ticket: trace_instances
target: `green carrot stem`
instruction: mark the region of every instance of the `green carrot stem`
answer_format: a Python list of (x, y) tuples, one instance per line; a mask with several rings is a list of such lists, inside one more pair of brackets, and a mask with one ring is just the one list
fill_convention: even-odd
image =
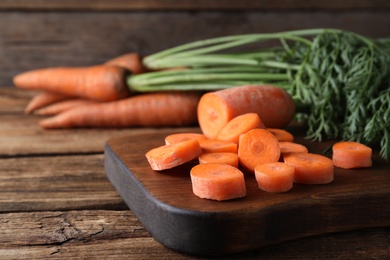
[[(154, 63), (156, 60), (168, 57), (175, 59), (181, 57), (187, 57), (193, 55), (205, 54), (207, 53), (224, 50), (225, 49), (236, 47), (255, 42), (271, 40), (276, 39), (287, 39), (305, 43), (306, 44), (311, 45), (311, 41), (302, 37), (317, 34), (325, 31), (325, 29), (309, 29), (307, 30), (301, 30), (277, 33), (261, 34), (255, 34), (239, 35), (215, 38), (206, 40), (198, 41), (172, 48), (149, 56), (144, 59), (144, 63), (147, 67), (152, 68), (158, 68)], [(209, 47), (203, 47), (208, 45), (220, 43), (220, 45), (216, 45)], [(190, 49), (202, 47), (204, 48), (192, 50)]]
[(208, 81), (219, 80), (248, 80), (261, 81), (268, 80), (266, 81), (275, 80), (288, 80), (287, 74), (277, 73), (229, 73), (225, 74), (219, 73), (209, 73), (205, 74), (201, 74), (189, 74), (166, 76), (162, 77), (150, 78), (138, 79), (140, 78), (130, 78), (129, 84), (134, 85), (151, 85), (168, 84), (178, 82)]

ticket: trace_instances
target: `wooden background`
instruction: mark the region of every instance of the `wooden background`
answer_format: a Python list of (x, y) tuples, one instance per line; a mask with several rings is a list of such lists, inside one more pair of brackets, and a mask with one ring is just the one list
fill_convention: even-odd
[(114, 0), (110, 1), (98, 0), (1, 0), (0, 4), (0, 86), (12, 86), (12, 77), (16, 74), (27, 70), (50, 66), (82, 66), (100, 63), (117, 55), (134, 51), (145, 55), (183, 43), (210, 37), (247, 33), (256, 33), (319, 27), (332, 27), (350, 30), (374, 37), (390, 37), (390, 1), (386, 0), (267, 0), (148, 0)]

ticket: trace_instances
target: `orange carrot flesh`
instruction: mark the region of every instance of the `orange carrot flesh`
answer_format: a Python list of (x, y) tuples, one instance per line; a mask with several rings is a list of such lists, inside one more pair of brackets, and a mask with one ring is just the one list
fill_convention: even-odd
[(36, 110), (33, 114), (39, 115), (43, 115), (47, 116), (52, 115), (56, 115), (64, 112), (71, 109), (79, 106), (83, 106), (95, 104), (99, 104), (97, 103), (99, 102), (90, 100), (75, 98), (71, 99), (70, 99), (58, 102), (44, 107)]
[(101, 101), (111, 101), (121, 99), (129, 96), (129, 91), (125, 81), (128, 70), (119, 66), (97, 65), (98, 66), (82, 67), (64, 67), (40, 69), (25, 72), (18, 75), (13, 78), (14, 84), (17, 87), (24, 89), (30, 89), (43, 90), (64, 95), (74, 96)]
[(333, 145), (333, 152), (332, 159), (335, 166), (341, 168), (348, 169), (357, 168), (372, 167), (372, 149), (366, 145), (356, 142), (346, 141), (342, 141), (344, 142), (339, 142)]
[(259, 187), (262, 190), (273, 193), (280, 193), (289, 191), (293, 186), (293, 180), (295, 168), (292, 166), (285, 163), (279, 162), (272, 163), (268, 163), (260, 164), (255, 167), (255, 177)]
[(206, 153), (222, 152), (226, 152), (237, 153), (238, 147), (236, 143), (227, 141), (217, 140), (212, 140), (208, 139), (206, 140), (199, 140), (199, 142), (203, 152)]
[(239, 164), (238, 161), (238, 157), (237, 153), (225, 152), (218, 152), (214, 153), (204, 153), (198, 156), (199, 163), (218, 163), (227, 164), (232, 166), (238, 168)]
[(222, 201), (245, 197), (247, 192), (246, 189), (244, 175), (240, 170), (235, 167), (226, 164), (212, 163), (206, 163), (194, 166), (190, 171), (193, 193), (200, 198)]
[(239, 115), (252, 112), (257, 113), (266, 127), (275, 128), (282, 128), (289, 124), (293, 118), (295, 113), (295, 106), (292, 98), (287, 92), (280, 88), (268, 85), (255, 86), (243, 86), (230, 88), (204, 94), (199, 102), (198, 109), (198, 121), (203, 134), (210, 139), (215, 139), (218, 133), (230, 120)]
[(156, 171), (160, 171), (172, 168), (190, 161), (198, 157), (201, 153), (201, 149), (197, 140), (192, 139), (170, 145), (165, 145), (149, 150), (145, 155), (152, 169)]
[(36, 110), (51, 104), (71, 98), (71, 96), (60, 94), (50, 92), (46, 91), (42, 91), (33, 97), (27, 105), (24, 112), (27, 114), (31, 114), (32, 113)]
[(273, 128), (267, 128), (267, 130), (271, 132), (271, 133), (275, 135), (275, 136), (278, 140), (279, 141), (293, 142), (294, 140), (294, 136), (289, 132), (283, 129)]
[(262, 163), (277, 162), (280, 157), (280, 150), (279, 143), (275, 136), (267, 130), (263, 129), (254, 129), (249, 131), (241, 136), (238, 148), (238, 154), (240, 165), (249, 171), (253, 173), (256, 166)]
[(165, 137), (165, 144), (172, 144), (186, 140), (191, 139), (201, 140), (205, 140), (207, 139), (203, 134), (197, 133), (175, 133), (177, 134), (172, 134)]
[(110, 102), (105, 102), (97, 104), (78, 106), (50, 118), (44, 119), (40, 121), (40, 127), (47, 129), (86, 127), (133, 127), (137, 126), (150, 127), (177, 126), (188, 126), (196, 124), (197, 120), (196, 111), (197, 105), (199, 98), (199, 94), (194, 92), (163, 92), (159, 93), (150, 93), (133, 96), (126, 99)]
[(285, 154), (294, 152), (298, 153), (302, 152), (304, 153), (308, 153), (308, 151), (307, 147), (301, 144), (296, 143), (287, 141), (279, 141), (280, 153), (281, 153), (279, 161), (284, 161), (283, 157), (284, 157)]
[(296, 143), (292, 142), (284, 141), (280, 141), (279, 144), (281, 153), (283, 154), (293, 152), (304, 152), (308, 153), (308, 151), (307, 147), (301, 144)]
[(105, 65), (110, 65), (119, 66), (125, 68), (130, 71), (134, 74), (140, 74), (144, 72), (146, 72), (146, 68), (144, 66), (142, 62), (142, 57), (137, 53), (133, 52), (131, 53), (127, 53), (114, 58), (106, 62), (105, 61)]
[(217, 140), (222, 140), (227, 141), (234, 142), (238, 144), (240, 135), (245, 133), (252, 129), (259, 128), (265, 128), (265, 127), (257, 113), (247, 113), (238, 116), (229, 121), (218, 133), (216, 137)]
[(332, 182), (334, 179), (334, 168), (332, 160), (324, 156), (318, 154), (306, 153), (288, 153), (284, 155), (284, 162), (295, 167), (294, 180), (295, 183), (308, 184), (326, 184)]

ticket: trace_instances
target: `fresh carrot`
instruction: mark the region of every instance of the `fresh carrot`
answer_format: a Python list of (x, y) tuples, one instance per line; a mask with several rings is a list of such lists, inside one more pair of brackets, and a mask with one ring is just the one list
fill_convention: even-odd
[(24, 112), (27, 114), (31, 114), (32, 113), (36, 110), (45, 106), (61, 101), (71, 98), (70, 96), (51, 92), (46, 91), (42, 91), (34, 96), (29, 102), (26, 107)]
[(292, 98), (287, 92), (280, 88), (268, 85), (249, 85), (245, 86), (234, 87), (204, 94), (199, 102), (198, 109), (198, 119), (201, 130), (209, 139), (215, 139), (218, 133), (230, 120), (239, 115), (252, 112), (257, 113), (266, 127), (273, 128), (283, 128), (288, 125), (293, 118), (295, 113), (295, 106)]
[(279, 161), (283, 161), (284, 154), (290, 153), (293, 152), (301, 152), (308, 153), (308, 151), (307, 147), (301, 144), (296, 143), (292, 142), (284, 141), (279, 141), (280, 153), (281, 153)]
[(41, 115), (49, 116), (50, 115), (56, 115), (64, 112), (71, 109), (79, 106), (83, 106), (95, 104), (97, 104), (100, 102), (91, 100), (76, 98), (71, 98), (73, 99), (64, 100), (44, 107), (39, 109), (35, 110), (34, 114)]
[(333, 153), (332, 158), (334, 165), (337, 167), (346, 169), (357, 168), (372, 167), (372, 149), (364, 144), (358, 142), (346, 141), (335, 143), (332, 148)]
[(230, 165), (236, 167), (237, 169), (239, 165), (238, 161), (238, 157), (237, 153), (227, 152), (216, 152), (214, 153), (203, 153), (198, 157), (199, 163), (221, 163)]
[(36, 90), (41, 90), (50, 91), (54, 93), (65, 95), (81, 97), (94, 100), (103, 101), (111, 101), (121, 99), (129, 96), (129, 91), (125, 81), (126, 75), (129, 73), (127, 69), (117, 66), (101, 65), (85, 67), (64, 67), (40, 69), (29, 71), (16, 75), (13, 80), (15, 86), (23, 89)]
[(222, 140), (227, 141), (234, 142), (238, 144), (239, 140), (239, 136), (253, 129), (258, 128), (265, 128), (265, 127), (257, 113), (245, 113), (234, 118), (227, 123), (218, 133), (216, 137), (217, 140)]
[(146, 126), (152, 127), (171, 126), (187, 126), (196, 124), (197, 120), (196, 113), (197, 104), (199, 99), (199, 94), (195, 92), (164, 92), (158, 93), (154, 93), (140, 94), (121, 100), (110, 102), (104, 102), (97, 104), (78, 106), (50, 118), (44, 119), (40, 121), (40, 126), (46, 129), (61, 128), (84, 127), (123, 127)]
[(198, 157), (202, 152), (198, 141), (194, 139), (190, 139), (185, 141), (174, 144), (169, 145), (165, 145), (154, 148), (148, 151), (145, 155), (152, 169), (156, 171), (160, 171), (172, 168), (190, 161)]
[(284, 162), (295, 167), (294, 180), (295, 183), (308, 184), (326, 184), (332, 182), (334, 179), (334, 168), (332, 160), (324, 156), (319, 154), (307, 153), (288, 153), (284, 155)]
[(253, 173), (256, 166), (262, 163), (277, 162), (280, 157), (280, 150), (279, 143), (275, 136), (267, 130), (263, 129), (254, 129), (249, 131), (241, 136), (238, 148), (238, 154), (240, 165), (249, 171)]
[(140, 74), (146, 72), (146, 68), (144, 67), (142, 62), (142, 58), (138, 53), (132, 52), (131, 53), (127, 53), (114, 58), (106, 62), (105, 61), (105, 65), (111, 65), (123, 67), (130, 71), (131, 73), (136, 74)]
[(271, 132), (271, 133), (275, 135), (275, 136), (278, 140), (279, 141), (293, 142), (294, 141), (294, 137), (291, 133), (284, 129), (274, 128), (267, 128), (267, 130)]
[(237, 153), (238, 146), (236, 143), (227, 141), (217, 140), (213, 140), (207, 139), (205, 140), (199, 140), (199, 142), (203, 152), (205, 153), (222, 152), (228, 152)]
[(280, 193), (289, 191), (293, 186), (293, 180), (295, 168), (292, 166), (282, 162), (275, 162), (271, 163), (258, 164), (255, 168), (255, 177), (258, 184), (259, 188), (265, 191), (273, 193)]
[(247, 192), (245, 183), (244, 174), (237, 168), (227, 164), (211, 163), (207, 163), (205, 164), (200, 164), (193, 167), (190, 172), (193, 192), (195, 195), (201, 198), (222, 201), (245, 197)]
[(197, 133), (178, 133), (174, 134), (171, 134), (165, 137), (165, 144), (172, 144), (186, 140), (191, 139), (201, 140), (205, 140), (207, 139), (203, 134)]

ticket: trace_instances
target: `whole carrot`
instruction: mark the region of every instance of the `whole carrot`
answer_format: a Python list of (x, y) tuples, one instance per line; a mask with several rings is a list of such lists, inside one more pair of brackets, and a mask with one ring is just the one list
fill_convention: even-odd
[(27, 114), (31, 114), (32, 113), (37, 109), (44, 107), (44, 106), (52, 104), (56, 102), (65, 100), (71, 98), (70, 96), (51, 92), (46, 91), (42, 91), (34, 96), (27, 105), (24, 112)]
[(130, 71), (133, 74), (142, 74), (140, 73), (146, 72), (146, 68), (144, 66), (142, 62), (142, 58), (138, 53), (132, 52), (131, 53), (127, 53), (114, 58), (104, 63), (106, 65), (111, 65), (123, 67)]
[(97, 101), (90, 100), (86, 99), (76, 98), (71, 98), (66, 100), (65, 100), (54, 103), (46, 106), (39, 109), (35, 110), (34, 114), (39, 115), (49, 116), (50, 115), (56, 115), (81, 105), (87, 105), (100, 103)]
[(99, 101), (111, 101), (121, 99), (129, 96), (129, 91), (125, 82), (125, 78), (129, 71), (123, 67), (107, 65), (96, 65), (98, 66), (80, 67), (68, 67), (46, 68), (29, 71), (16, 75), (13, 80), (15, 86), (24, 89), (30, 89), (50, 91), (55, 93), (72, 96), (76, 96)]
[(40, 121), (40, 127), (47, 129), (63, 128), (86, 127), (118, 127), (151, 126), (155, 127), (164, 126), (177, 126), (194, 125), (197, 121), (196, 110), (200, 95), (195, 92), (158, 92), (154, 93), (140, 94), (124, 99), (111, 102), (104, 102), (97, 104), (91, 104), (78, 106), (52, 117)]
[(295, 106), (292, 98), (287, 92), (280, 88), (268, 85), (249, 85), (230, 88), (208, 93), (202, 96), (198, 106), (198, 120), (202, 131), (209, 139), (215, 139), (218, 133), (229, 121), (238, 116), (247, 113), (257, 113), (265, 126), (271, 128), (283, 128), (293, 119), (295, 112)]

